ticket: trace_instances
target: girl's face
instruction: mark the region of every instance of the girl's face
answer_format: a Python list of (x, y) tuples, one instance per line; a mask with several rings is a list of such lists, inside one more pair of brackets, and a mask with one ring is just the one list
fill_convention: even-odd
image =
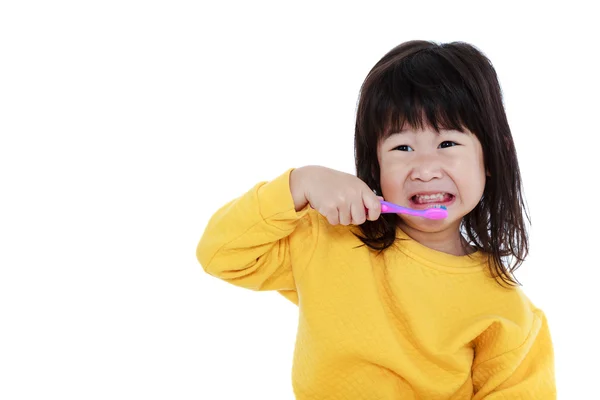
[(448, 210), (448, 218), (440, 220), (431, 220), (419, 217), (401, 215), (401, 221), (413, 229), (424, 232), (440, 232), (450, 229), (458, 231), (462, 218), (476, 207), (483, 194), (486, 176), (481, 144), (475, 135), (469, 131), (441, 130), (439, 135), (431, 126), (420, 131), (409, 127), (393, 134), (381, 142), (378, 147), (378, 157), (380, 168), (380, 182), (384, 199), (402, 206), (418, 209), (423, 209), (436, 205), (445, 205)]

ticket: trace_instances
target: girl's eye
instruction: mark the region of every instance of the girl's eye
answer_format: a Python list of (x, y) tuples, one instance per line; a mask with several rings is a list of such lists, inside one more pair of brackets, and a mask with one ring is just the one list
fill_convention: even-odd
[(406, 145), (399, 145), (401, 146), (397, 146), (394, 150), (407, 151), (413, 151), (413, 150), (410, 146)]
[(456, 142), (450, 141), (445, 141), (441, 143), (440, 146), (442, 148), (452, 147), (458, 145)]

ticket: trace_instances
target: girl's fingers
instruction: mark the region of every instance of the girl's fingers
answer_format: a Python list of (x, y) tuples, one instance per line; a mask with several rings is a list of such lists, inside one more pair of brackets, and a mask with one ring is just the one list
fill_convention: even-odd
[(378, 219), (380, 215), (381, 211), (381, 207), (380, 200), (383, 200), (383, 197), (379, 196), (375, 196), (375, 195), (369, 192), (364, 194), (363, 197), (364, 204), (367, 209), (367, 214), (368, 214), (367, 218), (372, 221), (374, 221)]
[(339, 213), (337, 212), (329, 212), (329, 213), (325, 215), (325, 216), (330, 224), (333, 225), (337, 225), (339, 222)]
[(363, 200), (361, 199), (357, 199), (359, 200), (353, 202), (351, 206), (351, 214), (352, 224), (356, 225), (360, 225), (364, 223), (366, 219), (366, 212)]
[(338, 206), (339, 218), (339, 223), (343, 225), (349, 225), (352, 221), (350, 210), (350, 207), (346, 205), (340, 205), (342, 206)]

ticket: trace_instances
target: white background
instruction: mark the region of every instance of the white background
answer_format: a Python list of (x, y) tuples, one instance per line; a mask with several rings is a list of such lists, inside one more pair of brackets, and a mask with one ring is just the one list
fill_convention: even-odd
[(490, 57), (499, 75), (509, 119), (518, 150), (531, 218), (531, 255), (516, 275), (531, 299), (548, 314), (555, 345), (559, 399), (588, 398), (597, 385), (598, 336), (598, 214), (594, 196), (599, 182), (598, 151), (598, 29), (592, 8), (573, 0), (559, 6), (521, 1), (514, 5), (455, 2), (267, 2), (129, 1), (3, 1), (0, 13), (0, 399), (293, 399), (290, 378), (298, 308), (276, 293), (257, 293), (231, 286), (204, 273), (195, 256), (195, 247), (211, 214), (226, 201), (245, 192), (258, 181), (272, 179), (291, 166), (319, 164), (353, 173), (353, 123), (359, 87), (371, 66), (393, 46), (410, 39), (471, 42)]

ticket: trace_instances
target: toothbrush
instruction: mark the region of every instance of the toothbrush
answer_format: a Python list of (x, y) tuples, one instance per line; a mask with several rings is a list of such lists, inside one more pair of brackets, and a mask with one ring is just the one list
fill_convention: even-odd
[(442, 205), (435, 205), (430, 208), (422, 210), (417, 210), (400, 206), (386, 201), (380, 200), (382, 213), (398, 213), (415, 216), (420, 216), (425, 218), (437, 220), (438, 219), (443, 219), (448, 217), (448, 212), (446, 207)]

